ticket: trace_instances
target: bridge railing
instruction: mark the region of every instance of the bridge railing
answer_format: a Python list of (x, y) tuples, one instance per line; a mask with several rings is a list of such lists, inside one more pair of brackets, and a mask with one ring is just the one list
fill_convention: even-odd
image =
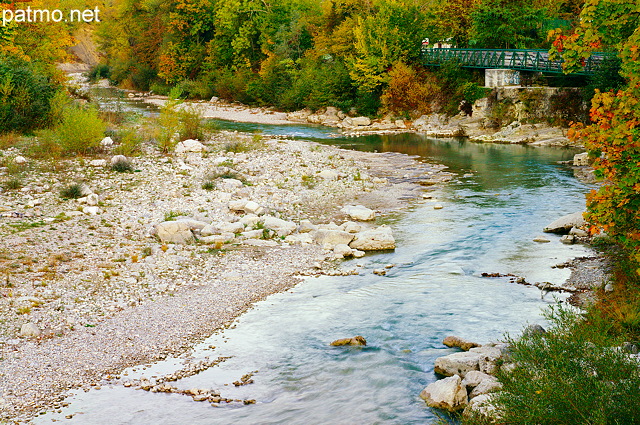
[[(433, 48), (423, 47), (421, 54), (423, 64), (427, 66), (438, 66), (447, 61), (455, 59), (464, 67), (479, 68), (497, 68), (554, 73), (562, 73), (562, 60), (550, 60), (548, 50), (496, 49), (468, 49), (446, 48)], [(592, 74), (610, 54), (599, 52), (591, 55), (585, 62), (582, 70), (576, 74)]]

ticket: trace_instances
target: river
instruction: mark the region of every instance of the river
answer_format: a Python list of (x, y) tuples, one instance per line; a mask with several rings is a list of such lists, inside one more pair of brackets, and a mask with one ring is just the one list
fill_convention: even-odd
[[(345, 268), (362, 264), (359, 276), (309, 278), (290, 291), (271, 296), (237, 319), (235, 326), (214, 335), (194, 348), (193, 358), (231, 356), (230, 360), (173, 384), (181, 388), (217, 388), (225, 398), (256, 399), (256, 404), (246, 406), (238, 403), (213, 407), (181, 395), (153, 393), (117, 386), (76, 393), (62, 413), (49, 413), (33, 420), (40, 425), (57, 420), (72, 424), (434, 424), (440, 419), (418, 396), (423, 387), (437, 379), (432, 369), (435, 358), (456, 351), (442, 346), (444, 336), (456, 335), (482, 343), (517, 334), (528, 323), (545, 323), (540, 311), (555, 300), (552, 294), (543, 295), (538, 289), (510, 283), (507, 278), (482, 278), (481, 272), (512, 273), (533, 282), (562, 282), (570, 272), (550, 266), (591, 252), (583, 245), (562, 245), (556, 235), (548, 235), (551, 243), (541, 244), (532, 241), (545, 225), (561, 215), (583, 209), (586, 186), (575, 179), (569, 169), (556, 162), (572, 158), (574, 150), (474, 143), (449, 139), (429, 139), (413, 134), (343, 138), (332, 129), (307, 126), (271, 126), (219, 122), (222, 128), (299, 137), (354, 149), (403, 152), (448, 166), (456, 178), (431, 194), (436, 198), (417, 202), (408, 211), (382, 219), (393, 227), (399, 247), (393, 252), (376, 254), (345, 262)], [(146, 368), (138, 367), (128, 370), (129, 378), (166, 374), (179, 368), (181, 359), (169, 359)], [(329, 347), (331, 340), (362, 334), (369, 342), (366, 348)], [(254, 384), (236, 387), (230, 383), (255, 370)], [(372, 270), (393, 263), (386, 276), (373, 275)], [(445, 207), (437, 211), (433, 207), (436, 202)]]

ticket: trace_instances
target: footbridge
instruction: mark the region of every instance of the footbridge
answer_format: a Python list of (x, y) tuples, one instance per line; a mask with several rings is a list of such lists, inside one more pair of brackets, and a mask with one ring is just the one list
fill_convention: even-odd
[[(462, 67), (488, 69), (510, 69), (516, 71), (527, 71), (549, 73), (562, 73), (562, 60), (550, 60), (548, 51), (544, 50), (500, 49), (471, 49), (423, 47), (421, 52), (422, 62), (424, 66), (439, 66), (445, 62), (455, 59)], [(605, 59), (614, 55), (609, 53), (595, 52), (584, 63), (581, 71), (574, 73), (581, 75), (591, 75), (602, 64)]]

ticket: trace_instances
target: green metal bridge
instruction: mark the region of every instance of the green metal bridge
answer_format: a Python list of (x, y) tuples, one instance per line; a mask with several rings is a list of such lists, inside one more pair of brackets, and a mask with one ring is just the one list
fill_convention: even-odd
[[(562, 73), (562, 60), (550, 60), (548, 50), (496, 49), (469, 49), (447, 48), (433, 48), (423, 47), (421, 52), (422, 62), (424, 66), (438, 66), (450, 60), (457, 60), (463, 67), (488, 69), (509, 69), (521, 71), (527, 71), (551, 73)], [(592, 74), (602, 63), (606, 58), (614, 56), (609, 53), (596, 52), (586, 59), (582, 70), (575, 74), (586, 75)]]

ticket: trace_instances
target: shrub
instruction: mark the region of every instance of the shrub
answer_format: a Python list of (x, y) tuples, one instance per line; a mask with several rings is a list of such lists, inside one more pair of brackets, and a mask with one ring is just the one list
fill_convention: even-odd
[(422, 78), (418, 74), (415, 69), (401, 62), (397, 62), (389, 73), (389, 83), (382, 95), (382, 103), (386, 111), (398, 115), (412, 116), (417, 117), (431, 112), (431, 104), (435, 97), (437, 91), (437, 87), (434, 82)]
[(15, 190), (19, 190), (23, 186), (23, 182), (21, 178), (17, 177), (12, 177), (5, 181), (2, 185), (3, 189), (7, 191)]
[(121, 161), (117, 161), (111, 165), (111, 170), (117, 172), (123, 173), (124, 172), (132, 172), (133, 170), (132, 164), (127, 160), (119, 160)]
[(140, 152), (140, 146), (142, 142), (142, 137), (140, 134), (140, 128), (127, 128), (118, 133), (116, 137), (119, 143), (117, 147), (114, 149), (114, 153), (126, 156), (132, 156)]
[(610, 336), (610, 324), (597, 314), (587, 315), (588, 322), (582, 315), (565, 307), (558, 306), (549, 311), (548, 318), (554, 326), (545, 334), (525, 333), (520, 339), (508, 341), (512, 344), (510, 356), (517, 366), (511, 371), (501, 371), (498, 376), (504, 387), (497, 395), (496, 403), (502, 423), (517, 424), (585, 423), (596, 424), (640, 424), (638, 409), (640, 405), (640, 370), (636, 361), (629, 358), (628, 354), (612, 345), (622, 342)]
[(111, 73), (110, 67), (106, 64), (97, 64), (89, 70), (87, 74), (87, 78), (91, 81), (97, 81), (101, 79), (105, 79), (110, 77)]
[(93, 107), (84, 107), (77, 105), (72, 105), (64, 109), (62, 120), (58, 125), (54, 127), (52, 136), (56, 139), (59, 144), (63, 154), (69, 154), (74, 153), (81, 154), (85, 154), (98, 147), (106, 129), (106, 123), (99, 118), (97, 109)]
[(79, 183), (74, 183), (69, 185), (62, 188), (60, 192), (60, 196), (65, 199), (77, 199), (83, 196), (83, 186)]
[(0, 59), (0, 134), (12, 131), (25, 132), (44, 127), (51, 123), (51, 101), (58, 88), (43, 75), (37, 71), (33, 65), (15, 59)]

